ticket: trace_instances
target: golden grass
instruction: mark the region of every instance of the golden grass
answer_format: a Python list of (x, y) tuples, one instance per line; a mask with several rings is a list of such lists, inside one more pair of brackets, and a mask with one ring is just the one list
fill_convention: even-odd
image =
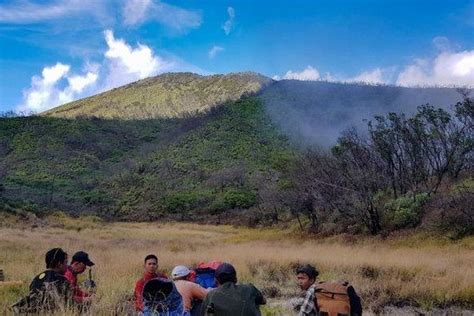
[[(474, 240), (470, 238), (459, 241), (437, 241), (433, 238), (419, 235), (389, 239), (340, 237), (324, 239), (312, 239), (273, 229), (253, 229), (178, 223), (102, 223), (95, 219), (80, 220), (62, 217), (48, 219), (49, 225), (43, 228), (4, 227), (0, 229), (0, 268), (4, 270), (8, 280), (23, 280), (26, 284), (0, 287), (0, 311), (6, 311), (7, 307), (27, 291), (27, 286), (32, 277), (44, 269), (44, 253), (51, 247), (62, 247), (71, 255), (78, 250), (88, 251), (95, 262), (94, 273), (99, 287), (93, 309), (94, 314), (109, 314), (113, 311), (127, 306), (136, 279), (140, 277), (144, 255), (155, 253), (159, 256), (161, 270), (169, 273), (173, 266), (179, 264), (193, 265), (200, 261), (216, 259), (233, 263), (237, 268), (239, 279), (246, 282), (252, 282), (262, 289), (274, 293), (273, 302), (279, 302), (297, 293), (293, 270), (296, 265), (307, 262), (315, 264), (321, 273), (320, 279), (345, 279), (351, 282), (362, 297), (365, 309), (376, 311), (386, 304), (404, 302), (427, 308), (460, 305), (469, 308), (474, 307)], [(274, 308), (266, 308), (267, 315), (277, 313)]]

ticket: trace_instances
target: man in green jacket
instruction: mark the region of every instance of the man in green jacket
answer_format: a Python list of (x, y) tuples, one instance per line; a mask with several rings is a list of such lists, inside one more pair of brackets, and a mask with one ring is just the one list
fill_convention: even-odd
[(215, 274), (219, 287), (210, 291), (205, 298), (202, 306), (201, 315), (206, 316), (239, 316), (243, 315), (250, 316), (261, 316), (259, 305), (265, 305), (266, 301), (261, 292), (256, 287), (251, 284), (237, 284), (236, 270), (230, 263), (223, 263), (216, 270)]

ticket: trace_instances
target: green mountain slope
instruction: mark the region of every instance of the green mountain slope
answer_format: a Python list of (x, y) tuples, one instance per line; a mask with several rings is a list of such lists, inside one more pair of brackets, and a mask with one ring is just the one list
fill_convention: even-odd
[(90, 117), (130, 119), (147, 119), (165, 117), (178, 117), (190, 113), (202, 112), (227, 101), (235, 101), (245, 95), (254, 94), (270, 83), (272, 80), (256, 73), (244, 72), (234, 74), (205, 76), (189, 73), (170, 73), (138, 81), (103, 93), (54, 108), (41, 114), (47, 116), (69, 118), (83, 116)]
[(285, 139), (272, 124), (264, 112), (263, 104), (256, 98), (251, 97), (228, 103), (205, 114), (187, 118), (140, 120), (69, 119), (46, 117), (29, 117), (0, 119), (0, 163), (2, 208), (11, 211), (18, 208), (44, 211), (59, 210), (74, 214), (96, 214), (106, 217), (130, 219), (145, 219), (163, 217), (192, 218), (196, 219), (214, 216), (231, 209), (248, 209), (257, 206), (259, 182), (266, 175), (278, 173), (287, 166), (294, 153)]
[[(454, 89), (411, 89), (395, 87), (339, 84), (335, 83), (287, 81), (274, 82), (265, 77), (250, 72), (220, 76), (201, 76), (190, 74), (168, 74), (144, 80), (54, 109), (40, 116), (0, 118), (0, 211), (16, 213), (26, 210), (41, 213), (61, 211), (76, 215), (93, 214), (106, 218), (133, 220), (167, 219), (216, 221), (241, 224), (276, 223), (296, 217), (299, 227), (316, 222), (315, 207), (308, 196), (312, 183), (301, 177), (312, 172), (320, 163), (313, 163), (305, 147), (313, 144), (331, 146), (342, 130), (365, 118), (389, 111), (413, 112), (416, 105), (434, 101), (447, 107), (460, 97)], [(331, 224), (320, 226), (336, 232), (335, 221), (362, 230), (358, 215), (336, 219), (338, 213), (324, 206), (319, 220)], [(383, 194), (380, 204), (390, 197)], [(307, 164), (311, 167), (306, 170), (298, 169)], [(384, 219), (388, 224), (392, 217), (387, 215)], [(310, 189), (296, 185), (309, 185)]]

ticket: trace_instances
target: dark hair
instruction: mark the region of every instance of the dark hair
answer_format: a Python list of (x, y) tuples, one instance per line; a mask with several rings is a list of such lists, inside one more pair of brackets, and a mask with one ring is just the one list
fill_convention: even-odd
[(45, 258), (46, 268), (48, 269), (52, 269), (56, 268), (59, 264), (63, 263), (67, 258), (67, 253), (65, 252), (60, 248), (53, 248), (46, 253)]
[(237, 281), (236, 275), (235, 274), (231, 274), (223, 273), (217, 276), (216, 277), (217, 280), (221, 285), (228, 282), (236, 283)]
[(146, 256), (144, 260), (145, 264), (148, 260), (153, 259), (155, 259), (158, 263), (158, 259), (157, 256), (153, 254), (150, 254)]
[(304, 273), (305, 274), (311, 279), (316, 279), (316, 278), (319, 274), (315, 267), (309, 264), (301, 266), (296, 270), (296, 274)]

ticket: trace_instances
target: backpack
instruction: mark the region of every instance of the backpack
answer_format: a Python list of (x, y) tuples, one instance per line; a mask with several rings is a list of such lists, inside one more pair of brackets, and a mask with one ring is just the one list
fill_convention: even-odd
[(352, 285), (347, 282), (340, 282), (334, 281), (332, 282), (320, 282), (316, 284), (315, 295), (315, 306), (317, 306), (321, 316), (362, 316), (362, 307), (360, 298), (356, 293)]
[(205, 263), (203, 262), (199, 263), (195, 270), (195, 280), (194, 282), (198, 284), (204, 288), (216, 288), (217, 284), (215, 278), (215, 272), (217, 268), (221, 263), (222, 262), (216, 261), (212, 261)]
[(64, 295), (58, 291), (57, 281), (53, 282), (44, 282), (42, 287), (39, 289), (31, 291), (28, 295), (22, 298), (11, 306), (11, 310), (15, 313), (32, 313), (51, 312), (60, 310), (64, 311), (67, 305), (67, 300)]
[(180, 316), (183, 314), (184, 310), (182, 299), (174, 284), (171, 280), (160, 278), (156, 278), (150, 280), (145, 283), (142, 294), (142, 297), (144, 305), (144, 309), (142, 315), (149, 316)]

